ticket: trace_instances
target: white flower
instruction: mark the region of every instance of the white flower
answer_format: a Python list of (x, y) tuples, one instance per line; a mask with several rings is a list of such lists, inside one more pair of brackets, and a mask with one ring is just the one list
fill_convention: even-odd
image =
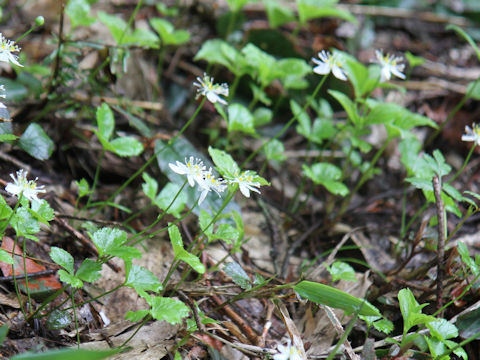
[(278, 347), (278, 351), (279, 353), (274, 355), (273, 358), (275, 360), (303, 360), (302, 356), (300, 352), (297, 347), (293, 346), (291, 346), (291, 341), (289, 340), (286, 346), (279, 344)]
[(468, 127), (470, 126), (465, 126), (465, 130), (466, 134), (462, 135), (461, 141), (471, 141), (476, 143), (476, 145), (480, 145), (480, 126), (474, 123), (472, 128)]
[[(4, 85), (0, 85), (0, 91), (5, 92), (5, 88)], [(6, 107), (0, 100), (0, 108), (6, 108)], [(6, 95), (4, 94), (0, 94), (0, 98), (6, 98)]]
[(8, 40), (0, 33), (0, 61), (9, 62), (22, 67), (24, 65), (22, 65), (17, 61), (18, 57), (12, 53), (16, 52), (20, 52), (20, 48), (16, 45), (14, 41)]
[(238, 183), (241, 192), (246, 198), (250, 197), (250, 191), (253, 191), (259, 193), (261, 192), (256, 188), (261, 186), (261, 184), (257, 182), (254, 181), (254, 176), (253, 176), (251, 171), (246, 171), (236, 176), (228, 179), (229, 184), (230, 183)]
[(200, 187), (202, 192), (199, 199), (198, 203), (200, 204), (203, 202), (207, 195), (211, 190), (215, 191), (220, 198), (220, 193), (224, 191), (227, 187), (225, 184), (224, 180), (220, 178), (216, 178), (212, 173), (212, 168), (210, 168), (208, 172), (206, 170), (203, 174), (203, 178), (201, 182), (199, 182)]
[(206, 96), (208, 100), (212, 103), (218, 102), (225, 105), (228, 103), (224, 99), (219, 96), (220, 95), (228, 97), (229, 93), (228, 84), (213, 84), (213, 78), (204, 73), (203, 79), (199, 77), (196, 78), (198, 82), (194, 82), (194, 86), (199, 87), (197, 91), (197, 99), (201, 95)]
[(176, 164), (169, 163), (169, 167), (176, 173), (182, 175), (186, 175), (189, 183), (191, 187), (194, 187), (196, 181), (199, 185), (203, 180), (203, 175), (206, 169), (206, 168), (201, 160), (192, 156), (191, 155), (189, 160), (185, 159), (185, 164), (184, 164), (176, 160)]
[(381, 76), (380, 81), (382, 82), (390, 80), (392, 74), (401, 79), (405, 79), (406, 77), (402, 72), (404, 69), (405, 65), (400, 63), (404, 59), (401, 57), (396, 57), (393, 55), (388, 54), (384, 55), (382, 50), (375, 50), (376, 57), (375, 62), (381, 65)]
[(14, 182), (12, 183), (7, 183), (5, 190), (9, 193), (13, 195), (18, 197), (22, 193), (24, 197), (30, 200), (38, 200), (37, 194), (41, 193), (45, 193), (46, 191), (43, 186), (37, 186), (36, 181), (37, 179), (28, 181), (26, 177), (28, 173), (22, 169), (16, 172), (17, 177), (15, 178), (13, 174), (10, 175)]
[(312, 58), (312, 60), (317, 66), (312, 70), (316, 73), (322, 75), (326, 75), (332, 72), (335, 77), (341, 80), (347, 81), (347, 77), (345, 72), (342, 68), (342, 64), (338, 57), (336, 54), (332, 55), (328, 52), (323, 50), (317, 54), (320, 59)]

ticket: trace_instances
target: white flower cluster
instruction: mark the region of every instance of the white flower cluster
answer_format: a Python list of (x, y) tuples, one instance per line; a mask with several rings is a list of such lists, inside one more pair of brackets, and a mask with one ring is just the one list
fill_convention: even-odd
[(403, 60), (402, 57), (396, 57), (393, 55), (388, 54), (384, 55), (382, 50), (376, 50), (375, 55), (376, 53), (376, 59), (373, 61), (381, 65), (381, 74), (380, 81), (382, 82), (387, 81), (391, 79), (392, 74), (399, 78), (404, 79), (406, 78), (402, 72), (404, 69), (404, 64), (399, 63)]
[(288, 345), (283, 345), (279, 344), (278, 347), (278, 353), (273, 356), (273, 360), (303, 360), (301, 353), (296, 346), (292, 346), (290, 339), (287, 344)]
[(480, 125), (474, 123), (471, 129), (469, 126), (465, 126), (465, 130), (466, 134), (462, 135), (461, 141), (475, 142), (476, 145), (480, 145)]
[[(344, 81), (347, 81), (347, 73), (343, 68), (343, 63), (338, 54), (331, 55), (328, 51), (323, 50), (317, 54), (320, 59), (312, 58), (312, 61), (317, 65), (313, 69), (314, 72), (321, 75), (327, 75), (331, 73), (337, 78)], [(381, 71), (380, 82), (391, 80), (392, 74), (399, 78), (404, 79), (407, 77), (402, 73), (405, 65), (400, 62), (404, 59), (403, 58), (388, 54), (384, 55), (382, 50), (375, 50), (376, 58), (372, 61), (381, 65)]]
[(218, 102), (225, 105), (228, 103), (224, 99), (219, 96), (223, 96), (228, 97), (229, 93), (229, 89), (227, 84), (213, 84), (214, 78), (210, 77), (204, 72), (203, 78), (197, 77), (198, 82), (194, 82), (194, 86), (198, 87), (196, 99), (200, 96), (206, 96), (208, 100), (212, 103)]
[(169, 163), (169, 167), (176, 173), (182, 175), (186, 175), (190, 186), (193, 187), (197, 184), (201, 193), (198, 203), (201, 204), (207, 195), (212, 190), (220, 196), (220, 193), (224, 192), (229, 184), (238, 184), (241, 192), (245, 197), (250, 197), (250, 190), (259, 193), (261, 192), (257, 189), (262, 185), (254, 180), (253, 172), (247, 171), (227, 179), (216, 178), (211, 167), (207, 170), (202, 160), (191, 156), (182, 163), (176, 160), (176, 164)]
[(313, 58), (312, 57), (312, 61), (318, 65), (312, 70), (316, 73), (322, 75), (328, 75), (331, 71), (335, 77), (346, 82), (347, 78), (346, 73), (342, 67), (343, 65), (338, 56), (339, 55), (332, 55), (328, 52), (324, 50), (318, 53), (320, 60)]
[(27, 176), (28, 172), (22, 169), (18, 170), (16, 173), (16, 178), (13, 173), (9, 176), (13, 179), (13, 183), (7, 183), (5, 190), (12, 195), (19, 197), (20, 194), (29, 200), (38, 200), (38, 194), (46, 192), (43, 185), (39, 187), (36, 182), (38, 178), (35, 178), (35, 180), (27, 180)]
[[(8, 40), (4, 37), (2, 33), (0, 33), (0, 61), (3, 62), (12, 63), (18, 66), (23, 66), (18, 61), (18, 56), (13, 53), (20, 52), (20, 48), (16, 45), (14, 41)], [(4, 92), (5, 90), (4, 85), (0, 85), (0, 91)], [(0, 108), (6, 108), (6, 106), (0, 101)], [(1, 94), (0, 97), (2, 98), (6, 98), (6, 94)]]

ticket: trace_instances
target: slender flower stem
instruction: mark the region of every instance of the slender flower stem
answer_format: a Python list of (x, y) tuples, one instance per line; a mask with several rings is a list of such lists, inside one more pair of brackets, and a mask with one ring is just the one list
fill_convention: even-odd
[(436, 131), (432, 133), (430, 137), (425, 141), (424, 148), (426, 148), (441, 132), (444, 128), (450, 121), (457, 112), (462, 108), (465, 103), (470, 97), (474, 90), (479, 84), (480, 83), (480, 79), (477, 79), (474, 84), (467, 92), (460, 101), (455, 107), (449, 114), (444, 122), (440, 125)]
[(141, 231), (133, 236), (128, 242), (134, 242), (134, 240), (148, 231), (152, 228), (163, 219), (163, 218), (168, 212), (168, 211), (174, 203), (186, 185), (188, 181), (186, 180), (185, 180), (182, 186), (177, 193), (173, 199), (164, 211), (158, 216), (157, 216), (156, 220), (146, 227)]
[(464, 162), (463, 163), (461, 168), (456, 172), (454, 176), (447, 181), (447, 184), (449, 184), (453, 182), (464, 170), (470, 159), (473, 153), (476, 146), (476, 142), (474, 142)]
[(340, 210), (333, 222), (335, 223), (344, 214), (348, 207), (353, 196), (360, 188), (363, 185), (370, 175), (370, 172), (374, 167), (376, 163), (387, 147), (391, 140), (389, 137), (385, 142), (381, 148), (376, 152), (373, 158), (370, 162), (368, 168), (362, 175), (360, 179), (355, 187), (347, 196), (342, 203)]
[(102, 148), (100, 155), (97, 161), (97, 165), (92, 186), (92, 188), (87, 201), (86, 208), (88, 208), (91, 203), (92, 197), (98, 183), (99, 176), (101, 169), (101, 165), (105, 154), (105, 150), (106, 149)]
[(302, 112), (306, 110), (311, 104), (311, 103), (315, 98), (322, 87), (324, 83), (328, 76), (329, 75), (324, 75), (321, 80), (315, 89), (311, 97), (308, 99), (301, 112), (299, 112), (292, 117), (275, 136), (266, 141), (262, 145), (252, 152), (242, 164), (241, 167), (242, 168), (254, 157), (258, 154), (258, 152), (264, 148), (268, 144), (274, 140), (277, 139), (285, 133), (291, 125), (295, 122)]

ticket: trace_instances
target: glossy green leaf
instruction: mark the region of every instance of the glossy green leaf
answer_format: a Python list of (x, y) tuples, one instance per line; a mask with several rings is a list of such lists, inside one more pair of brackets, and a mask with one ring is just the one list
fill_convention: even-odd
[(316, 18), (327, 17), (336, 17), (353, 23), (357, 23), (355, 17), (349, 12), (345, 10), (335, 7), (339, 0), (296, 0), (299, 15), (300, 23), (305, 24), (308, 20)]
[(46, 133), (41, 127), (41, 126), (35, 123), (31, 123), (27, 128), (20, 138), (17, 145), (30, 155), (35, 158), (39, 160), (47, 160), (51, 155), (54, 149), (54, 144), (50, 137)]
[(267, 160), (283, 161), (286, 160), (286, 156), (284, 154), (285, 151), (284, 146), (282, 142), (276, 139), (274, 139), (268, 143), (264, 146), (263, 150), (265, 153)]
[(14, 261), (11, 254), (8, 252), (2, 249), (0, 249), (0, 262), (1, 262), (13, 265), (14, 263)]
[(59, 271), (58, 269), (58, 274), (61, 281), (66, 283), (70, 285), (75, 288), (80, 288), (83, 286), (83, 282), (78, 278), (72, 274), (69, 273), (62, 269), (60, 269)]
[(79, 198), (83, 197), (90, 194), (92, 192), (88, 183), (86, 179), (84, 178), (83, 178), (79, 181), (75, 181), (75, 183), (77, 186), (78, 190), (78, 194)]
[(426, 325), (430, 331), (430, 334), (438, 339), (443, 340), (454, 338), (458, 337), (458, 330), (456, 326), (445, 319), (437, 319), (426, 324)]
[(116, 154), (123, 157), (132, 156), (136, 156), (140, 155), (143, 151), (143, 147), (142, 143), (135, 138), (130, 136), (121, 136), (123, 137), (118, 137), (109, 142), (110, 146), (107, 150), (110, 150)]
[(108, 104), (102, 102), (102, 106), (97, 107), (96, 113), (96, 117), (98, 129), (98, 136), (103, 140), (108, 142), (110, 139), (112, 137), (115, 125), (114, 115)]
[(162, 290), (162, 285), (159, 279), (152, 272), (145, 268), (137, 265), (134, 265), (129, 269), (126, 280), (125, 285), (134, 289), (141, 295), (148, 291), (158, 292)]
[(32, 200), (31, 203), (31, 211), (36, 218), (43, 223), (47, 225), (48, 225), (48, 222), (53, 220), (55, 216), (54, 210), (50, 207), (49, 203), (45, 200), (41, 199), (39, 200)]
[(401, 289), (398, 294), (398, 298), (403, 319), (404, 319), (404, 333), (407, 333), (413, 326), (421, 324), (425, 324), (431, 321), (436, 320), (435, 317), (423, 314), (422, 313), (422, 308), (428, 305), (427, 304), (419, 305), (410, 289), (406, 288), (407, 289)]
[(125, 319), (133, 322), (137, 322), (141, 320), (150, 313), (150, 310), (139, 310), (137, 311), (128, 311), (125, 316)]
[(311, 166), (303, 165), (302, 168), (306, 176), (310, 178), (314, 183), (322, 185), (333, 194), (338, 195), (345, 196), (349, 193), (349, 189), (342, 183), (338, 181), (341, 177), (342, 174), (341, 169), (334, 165), (329, 163), (318, 163)]
[(171, 324), (178, 324), (182, 322), (182, 320), (190, 314), (190, 309), (182, 302), (178, 300), (170, 298), (160, 297), (152, 297), (146, 300), (151, 307), (150, 313), (154, 319), (159, 320), (164, 320)]
[(164, 19), (160, 18), (150, 18), (150, 23), (153, 28), (160, 36), (164, 45), (180, 45), (186, 42), (190, 39), (190, 33), (185, 30), (175, 30), (174, 26), (168, 21)]
[(127, 233), (119, 229), (105, 227), (95, 232), (91, 237), (101, 257), (106, 254), (110, 254), (112, 250), (117, 248), (123, 244), (127, 241)]
[(121, 351), (121, 349), (107, 350), (95, 350), (73, 349), (62, 349), (58, 350), (50, 350), (45, 352), (39, 353), (25, 353), (11, 357), (10, 360), (77, 360), (97, 360), (106, 359), (111, 356)]
[(264, 4), (270, 26), (273, 28), (275, 28), (284, 24), (295, 20), (295, 15), (288, 5), (281, 2), (277, 0), (262, 0), (263, 4)]
[(342, 280), (351, 281), (357, 281), (357, 278), (356, 278), (354, 269), (347, 263), (340, 261), (335, 261), (331, 266), (327, 267), (327, 269), (332, 277), (332, 281)]
[(87, 0), (69, 0), (65, 8), (65, 12), (70, 19), (71, 27), (73, 28), (79, 26), (88, 26), (94, 23), (96, 19), (93, 17), (89, 16), (91, 9), (90, 2)]
[(192, 267), (196, 271), (202, 275), (205, 271), (205, 267), (200, 261), (198, 257), (192, 254), (187, 252), (183, 247), (183, 243), (180, 232), (177, 226), (173, 224), (169, 224), (168, 231), (170, 239), (173, 249), (175, 255), (175, 259), (183, 261)]
[(61, 266), (65, 269), (71, 274), (73, 275), (74, 273), (74, 260), (72, 255), (68, 252), (60, 248), (53, 246), (51, 249), (49, 256), (55, 263)]
[(267, 124), (271, 122), (273, 117), (273, 111), (268, 108), (262, 107), (258, 107), (253, 113), (254, 123), (254, 127), (258, 127)]
[(248, 290), (252, 288), (251, 281), (248, 275), (238, 263), (234, 262), (226, 263), (223, 269), (226, 274), (231, 277), (234, 283), (240, 286), (243, 290)]
[(34, 234), (40, 232), (40, 224), (25, 207), (20, 207), (13, 216), (11, 220), (11, 225), (15, 230), (18, 236), (25, 236), (29, 234)]
[(344, 94), (338, 91), (334, 90), (328, 90), (329, 94), (335, 98), (342, 106), (347, 113), (348, 117), (355, 126), (363, 126), (363, 123), (361, 123), (361, 119), (357, 112), (356, 106), (355, 105), (351, 99), (349, 98)]
[(80, 279), (87, 282), (94, 282), (100, 278), (101, 276), (102, 264), (91, 259), (85, 259), (77, 270), (75, 275)]
[(380, 316), (378, 309), (365, 300), (360, 298), (355, 297), (347, 293), (327, 285), (309, 281), (302, 281), (294, 286), (294, 290), (302, 297), (318, 304), (326, 305), (335, 308), (341, 309), (349, 313), (358, 313), (359, 315), (372, 316)]
[(388, 334), (392, 332), (394, 328), (394, 324), (390, 321), (386, 319), (381, 319), (379, 320), (374, 322), (373, 325), (375, 329), (382, 332), (386, 334)]
[(217, 169), (223, 177), (233, 177), (240, 173), (240, 168), (230, 155), (224, 151), (216, 149), (210, 146), (208, 149), (210, 155)]
[(237, 131), (252, 135), (255, 134), (254, 119), (252, 115), (248, 109), (244, 106), (240, 104), (230, 104), (228, 107), (228, 132)]

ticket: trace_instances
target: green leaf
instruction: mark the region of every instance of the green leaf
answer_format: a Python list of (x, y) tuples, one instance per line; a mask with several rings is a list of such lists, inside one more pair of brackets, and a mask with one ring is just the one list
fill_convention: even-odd
[(129, 136), (123, 136), (114, 139), (109, 142), (110, 146), (108, 150), (112, 151), (116, 154), (123, 157), (132, 156), (137, 156), (143, 152), (143, 144), (133, 137)]
[(260, 107), (256, 109), (255, 110), (253, 114), (254, 122), (254, 127), (257, 127), (262, 126), (271, 122), (273, 117), (273, 111), (265, 107)]
[(16, 140), (19, 137), (12, 134), (0, 134), (0, 142), (7, 142)]
[[(178, 193), (182, 187), (176, 183), (168, 182), (163, 188), (155, 200), (155, 205), (161, 209), (174, 216), (177, 218), (181, 218), (181, 213), (184, 208), (187, 201), (187, 196), (184, 192)], [(177, 196), (173, 204), (171, 204), (175, 197)]]
[(135, 258), (139, 258), (143, 257), (141, 251), (133, 247), (122, 245), (124, 246), (119, 246), (110, 250), (109, 253), (110, 255), (115, 256), (120, 258), (126, 262), (130, 262)]
[(213, 241), (211, 240), (216, 239), (222, 240), (230, 244), (233, 242), (237, 241), (239, 237), (239, 233), (237, 229), (235, 229), (232, 225), (223, 223), (225, 224), (219, 224), (217, 230), (212, 237), (209, 238), (209, 241)]
[(264, 146), (263, 150), (265, 153), (267, 160), (271, 161), (273, 160), (278, 161), (282, 161), (286, 160), (286, 156), (284, 154), (285, 151), (284, 146), (282, 142), (276, 139), (273, 139), (273, 140), (269, 142)]
[(262, 0), (263, 4), (264, 4), (267, 15), (268, 20), (271, 27), (274, 28), (278, 27), (288, 22), (295, 21), (295, 15), (291, 9), (286, 4), (282, 4), (279, 0)]
[(406, 51), (408, 52), (405, 52), (405, 56), (409, 64), (409, 68), (412, 69), (417, 66), (419, 66), (425, 63), (426, 59), (422, 57), (413, 55), (410, 51)]
[(68, 312), (63, 310), (55, 310), (50, 313), (50, 314), (47, 319), (46, 323), (46, 327), (51, 330), (57, 330), (62, 329), (70, 325), (72, 321), (70, 316)]
[(277, 63), (275, 58), (271, 55), (263, 51), (259, 48), (253, 44), (249, 43), (242, 49), (242, 53), (245, 57), (248, 64), (252, 67), (261, 86), (263, 88), (269, 85), (274, 79), (278, 77)]
[(54, 149), (54, 144), (51, 139), (39, 125), (35, 123), (31, 123), (27, 128), (20, 138), (17, 145), (30, 155), (35, 158), (39, 160), (47, 160), (51, 155)]
[(474, 276), (477, 277), (480, 272), (480, 270), (478, 266), (475, 262), (469, 255), (469, 254), (468, 250), (465, 244), (461, 241), (459, 241), (457, 245), (457, 250), (460, 255), (462, 260), (468, 267)]
[(183, 261), (189, 265), (197, 272), (201, 274), (205, 273), (205, 267), (200, 261), (198, 257), (188, 252), (183, 248), (183, 244), (180, 232), (177, 226), (173, 224), (169, 224), (168, 231), (170, 239), (176, 259)]
[(160, 297), (152, 297), (146, 300), (152, 308), (151, 308), (150, 312), (153, 318), (157, 320), (164, 320), (171, 324), (180, 324), (185, 317), (189, 316), (190, 310), (184, 303), (178, 300), (170, 298)]
[(477, 79), (477, 80), (470, 82), (467, 86), (467, 94), (470, 99), (479, 100), (480, 100), (480, 80)]
[(311, 19), (325, 17), (336, 17), (353, 23), (357, 23), (355, 17), (349, 12), (345, 10), (340, 9), (336, 7), (338, 0), (296, 0), (299, 15), (299, 19), (301, 24), (306, 24), (307, 21)]
[(293, 288), (300, 296), (316, 303), (326, 305), (335, 308), (341, 309), (349, 313), (358, 313), (359, 315), (372, 316), (380, 316), (380, 313), (377, 308), (372, 305), (367, 301), (353, 296), (347, 293), (332, 287), (322, 284), (309, 281), (302, 281)]
[(129, 269), (126, 280), (125, 285), (134, 289), (141, 295), (148, 291), (158, 292), (162, 290), (162, 285), (160, 281), (152, 272), (145, 268), (137, 265), (134, 265)]
[(328, 272), (329, 272), (332, 277), (332, 281), (342, 280), (351, 281), (357, 281), (357, 278), (355, 276), (355, 272), (353, 268), (347, 263), (340, 261), (335, 261), (331, 266), (327, 267)]
[(34, 234), (40, 232), (40, 227), (39, 223), (25, 207), (20, 207), (15, 213), (11, 220), (11, 225), (15, 230), (18, 236), (25, 236), (29, 234)]
[(185, 30), (175, 30), (173, 24), (166, 20), (161, 18), (150, 18), (150, 23), (153, 28), (160, 36), (164, 45), (180, 45), (186, 42), (190, 39), (190, 33)]
[(6, 219), (10, 218), (11, 214), (13, 211), (10, 207), (6, 202), (2, 195), (1, 197), (0, 195), (0, 219)]
[(89, 282), (94, 282), (100, 278), (101, 276), (102, 264), (91, 259), (85, 259), (80, 266), (77, 271), (75, 275), (75, 276), (84, 281)]
[(91, 8), (89, 0), (69, 0), (65, 9), (65, 13), (67, 14), (70, 19), (72, 29), (78, 26), (88, 26), (94, 23), (96, 19), (93, 17), (89, 16)]
[(252, 2), (252, 0), (227, 0), (228, 5), (232, 12), (237, 12), (243, 8), (248, 2)]
[[(14, 263), (14, 261), (11, 254), (6, 251), (2, 249), (0, 249), (0, 262), (1, 262), (13, 265)], [(0, 343), (1, 345), (1, 341)]]
[(223, 177), (234, 177), (240, 173), (240, 169), (237, 164), (229, 154), (221, 150), (217, 150), (210, 146), (208, 150), (211, 157), (216, 167), (216, 168)]
[(297, 128), (296, 128), (298, 133), (306, 137), (308, 139), (311, 133), (311, 123), (310, 118), (308, 115), (296, 101), (292, 100), (291, 99), (290, 104), (291, 110), (293, 114), (297, 119), (298, 123)]
[(436, 319), (432, 316), (422, 314), (422, 308), (428, 304), (419, 305), (410, 289), (406, 288), (399, 291), (398, 298), (403, 319), (404, 319), (404, 334), (406, 334), (413, 326), (421, 324), (425, 324)]
[(336, 129), (331, 119), (323, 118), (325, 119), (320, 119), (316, 118), (313, 124), (312, 132), (310, 133), (308, 138), (312, 141), (320, 145), (324, 140), (328, 140), (333, 138), (336, 132)]
[(86, 179), (84, 178), (83, 178), (79, 181), (75, 181), (75, 183), (78, 189), (78, 194), (79, 198), (83, 197), (90, 194), (92, 191)]
[(47, 201), (42, 199), (36, 200), (35, 199), (31, 201), (31, 210), (38, 220), (47, 225), (48, 225), (48, 222), (53, 220), (55, 216), (54, 210), (52, 209)]
[(102, 106), (97, 107), (96, 113), (96, 117), (98, 129), (98, 135), (101, 140), (108, 142), (112, 136), (115, 126), (115, 122), (113, 113), (108, 104), (102, 102)]
[(9, 329), (7, 324), (3, 324), (0, 328), (0, 345), (2, 345), (8, 333), (8, 331)]
[(110, 254), (111, 251), (119, 247), (127, 241), (127, 235), (124, 231), (114, 228), (105, 227), (95, 232), (91, 237), (101, 257), (106, 254)]
[(230, 262), (225, 265), (223, 270), (227, 275), (231, 277), (234, 283), (240, 286), (243, 290), (248, 290), (252, 288), (251, 281), (248, 275), (238, 263), (234, 262)]
[(51, 249), (49, 256), (55, 263), (61, 266), (66, 269), (69, 273), (73, 275), (74, 273), (74, 260), (72, 255), (68, 252), (60, 248), (53, 246)]
[(127, 23), (123, 19), (118, 16), (108, 14), (100, 10), (97, 14), (98, 19), (107, 26), (115, 41), (118, 46), (126, 42), (121, 40), (123, 36), (124, 38), (124, 33), (127, 34), (130, 32), (127, 28)]
[(150, 314), (150, 310), (140, 310), (136, 311), (128, 311), (125, 316), (125, 319), (133, 322), (137, 322), (143, 319), (146, 315)]
[[(272, 101), (268, 96), (264, 90), (257, 86), (254, 82), (249, 82), (249, 86), (253, 94), (254, 99), (258, 100), (259, 101), (265, 105), (270, 106), (272, 102)], [(256, 121), (255, 124), (257, 125)], [(254, 116), (255, 118), (255, 113)]]
[(458, 330), (456, 326), (445, 319), (437, 319), (426, 324), (426, 325), (430, 331), (430, 334), (440, 340), (445, 340), (458, 337)]
[(156, 198), (158, 190), (158, 182), (153, 178), (145, 172), (143, 174), (142, 172), (142, 177), (145, 182), (142, 185), (142, 189), (144, 193), (152, 202), (153, 203), (155, 203)]
[(218, 39), (205, 41), (197, 53), (194, 58), (195, 61), (204, 60), (211, 64), (220, 64), (226, 67), (234, 74), (238, 77), (242, 76), (244, 73), (248, 72), (249, 67), (244, 56), (236, 49), (225, 41)]
[(310, 178), (315, 184), (319, 184), (324, 186), (327, 190), (336, 195), (345, 196), (349, 193), (349, 189), (342, 183), (336, 180), (340, 180), (342, 174), (341, 169), (334, 165), (329, 163), (317, 163), (310, 167), (305, 164), (302, 165), (302, 168), (306, 176)]
[(355, 104), (344, 94), (338, 91), (332, 90), (328, 90), (329, 94), (337, 100), (342, 106), (347, 113), (348, 117), (352, 122), (355, 126), (363, 126), (362, 120), (358, 114), (357, 111)]
[(59, 271), (58, 269), (58, 274), (61, 281), (66, 283), (70, 285), (75, 288), (79, 288), (83, 287), (83, 282), (78, 278), (62, 269), (60, 269)]
[(121, 351), (121, 349), (107, 350), (99, 350), (91, 351), (93, 350), (73, 349), (61, 349), (59, 350), (52, 350), (40, 353), (25, 353), (11, 357), (10, 360), (66, 360), (64, 359), (73, 360), (97, 360), (106, 359), (111, 356)]
[(382, 332), (386, 334), (388, 334), (392, 332), (394, 328), (394, 324), (390, 321), (386, 319), (381, 319), (379, 320), (374, 322), (373, 325), (375, 329)]
[(240, 104), (230, 104), (228, 107), (228, 132), (237, 131), (253, 135), (254, 133), (255, 135), (254, 119), (252, 115), (248, 109), (244, 106)]

